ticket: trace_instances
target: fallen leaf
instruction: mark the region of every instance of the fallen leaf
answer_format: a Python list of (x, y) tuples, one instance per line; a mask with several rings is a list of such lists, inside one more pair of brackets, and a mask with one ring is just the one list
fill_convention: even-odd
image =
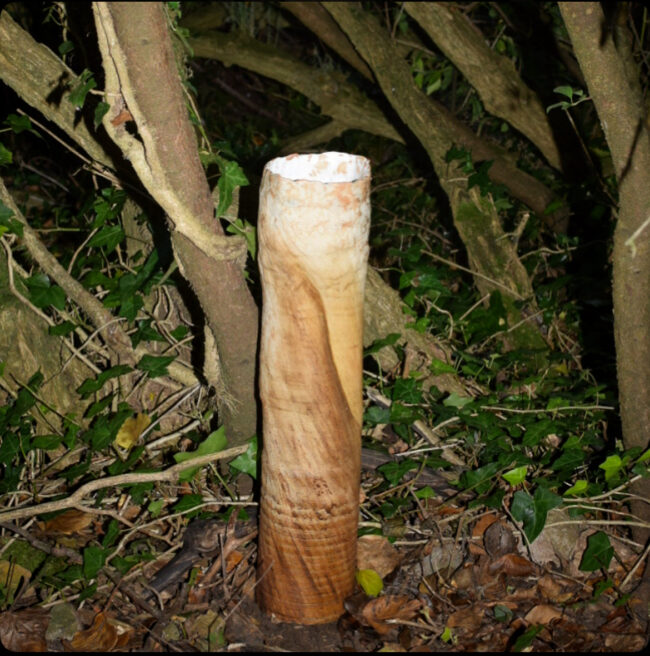
[(367, 595), (373, 597), (377, 597), (383, 589), (383, 581), (377, 572), (371, 569), (364, 569), (362, 570), (357, 570), (356, 577), (357, 582)]
[(0, 641), (7, 650), (15, 652), (42, 652), (47, 651), (47, 646), (45, 634), (49, 620), (49, 610), (37, 607), (14, 612), (8, 611), (0, 614)]
[(478, 630), (482, 623), (485, 611), (482, 606), (472, 605), (465, 608), (461, 608), (450, 615), (445, 623), (447, 627), (452, 628), (462, 629), (469, 632), (474, 632)]
[(561, 619), (564, 614), (554, 606), (547, 604), (539, 604), (531, 609), (525, 616), (524, 619), (530, 624), (538, 624), (545, 625), (550, 624), (552, 620)]
[(366, 535), (359, 538), (357, 544), (357, 567), (359, 570), (368, 569), (374, 570), (383, 578), (389, 574), (399, 565), (401, 558), (399, 554), (395, 548), (386, 537), (378, 535)]
[(122, 109), (120, 113), (116, 117), (111, 120), (111, 124), (116, 127), (126, 122), (132, 121), (134, 120), (130, 112), (126, 109)]
[(114, 441), (116, 445), (124, 449), (131, 449), (137, 442), (141, 434), (151, 423), (151, 419), (147, 414), (139, 413), (134, 417), (127, 418), (119, 429)]
[(45, 522), (38, 522), (38, 525), (43, 534), (48, 536), (59, 535), (76, 535), (84, 531), (93, 522), (93, 515), (76, 509), (70, 509)]
[(411, 621), (419, 611), (422, 606), (422, 602), (417, 599), (412, 599), (405, 595), (386, 595), (386, 596), (371, 600), (366, 604), (361, 612), (361, 616), (364, 621), (373, 628), (382, 636), (396, 627), (391, 624), (386, 623), (386, 620), (393, 619)]
[(9, 593), (11, 594), (15, 593), (19, 586), (21, 579), (29, 580), (31, 577), (31, 572), (17, 563), (4, 560), (0, 560), (0, 584), (5, 590), (5, 594)]
[(488, 570), (491, 574), (504, 573), (510, 576), (529, 576), (535, 572), (535, 566), (527, 559), (514, 553), (506, 553), (495, 561), (490, 564)]
[(75, 651), (110, 651), (124, 646), (128, 643), (133, 631), (132, 627), (117, 621), (100, 612), (95, 617), (91, 626), (87, 629), (76, 633), (74, 637), (70, 641), (64, 640), (61, 641), (66, 650)]

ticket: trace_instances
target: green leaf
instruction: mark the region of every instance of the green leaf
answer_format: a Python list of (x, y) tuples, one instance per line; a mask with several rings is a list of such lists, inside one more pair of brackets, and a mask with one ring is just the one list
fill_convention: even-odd
[(364, 414), (364, 421), (365, 421), (372, 425), (382, 424), (386, 424), (390, 423), (390, 419), (391, 413), (390, 408), (384, 408), (377, 406), (370, 406)]
[(56, 285), (51, 285), (49, 278), (46, 274), (38, 273), (25, 280), (25, 283), (29, 289), (31, 302), (38, 308), (45, 308), (51, 305), (60, 310), (63, 310), (65, 306), (66, 296), (64, 291)]
[(66, 320), (60, 324), (48, 327), (48, 334), (56, 336), (63, 336), (73, 332), (76, 327), (74, 323), (70, 321)]
[(419, 464), (415, 461), (410, 459), (405, 459), (398, 462), (389, 462), (377, 468), (391, 485), (396, 485), (408, 471), (419, 468)]
[(364, 350), (364, 356), (370, 355), (380, 350), (386, 346), (390, 346), (394, 345), (401, 336), (401, 333), (391, 333), (384, 338), (376, 340)]
[(165, 504), (165, 500), (160, 499), (149, 502), (147, 509), (151, 515), (154, 519), (158, 517), (163, 508)]
[(174, 330), (170, 331), (170, 335), (176, 340), (180, 341), (188, 334), (189, 330), (186, 325), (182, 325), (177, 326)]
[(116, 365), (101, 373), (94, 379), (87, 378), (76, 391), (82, 395), (82, 398), (86, 398), (91, 394), (99, 390), (109, 379), (121, 376), (132, 371), (131, 367), (123, 364), (124, 365)]
[(477, 469), (463, 472), (460, 479), (464, 489), (475, 489), (480, 494), (485, 493), (490, 486), (490, 482), (500, 468), (499, 462), (491, 462)]
[(110, 547), (115, 541), (119, 535), (120, 531), (118, 522), (113, 518), (109, 523), (108, 528), (102, 540), (102, 546), (106, 548)]
[(587, 547), (583, 555), (579, 568), (582, 571), (595, 571), (602, 568), (606, 570), (614, 554), (614, 550), (607, 535), (603, 531), (599, 531), (591, 535), (587, 540)]
[(4, 123), (8, 125), (14, 134), (19, 134), (24, 131), (28, 131), (37, 136), (40, 137), (39, 133), (33, 128), (31, 121), (28, 117), (24, 115), (10, 114), (4, 122)]
[(136, 348), (141, 341), (167, 341), (156, 329), (151, 326), (152, 319), (138, 321), (138, 329), (132, 334), (130, 335), (133, 348)]
[(173, 506), (174, 513), (180, 513), (194, 508), (202, 503), (202, 496), (199, 494), (190, 494), (186, 495), (183, 495), (179, 501)]
[(144, 355), (137, 364), (136, 367), (141, 370), (147, 372), (150, 378), (154, 378), (168, 375), (167, 367), (171, 362), (175, 360), (176, 356), (158, 356)]
[(100, 101), (94, 111), (94, 118), (93, 120), (95, 129), (97, 129), (102, 122), (103, 118), (110, 108), (109, 104), (103, 101)]
[(57, 448), (62, 442), (62, 437), (55, 435), (44, 435), (35, 437), (32, 441), (32, 447), (35, 448), (47, 450), (53, 450)]
[(563, 496), (579, 496), (586, 493), (588, 488), (588, 481), (583, 479), (578, 479), (571, 487), (564, 492)]
[(383, 582), (381, 577), (375, 570), (369, 569), (356, 570), (356, 580), (366, 594), (371, 597), (376, 597), (383, 591)]
[[(178, 463), (200, 456), (220, 452), (227, 446), (227, 439), (225, 435), (225, 427), (222, 426), (213, 432), (202, 442), (201, 442), (196, 450), (192, 452), (185, 452), (174, 454), (174, 460)], [(183, 482), (191, 480), (196, 473), (200, 470), (200, 467), (191, 467), (181, 472), (179, 476), (179, 481)]]
[(68, 101), (74, 105), (78, 109), (82, 108), (85, 102), (86, 97), (90, 90), (96, 88), (97, 84), (89, 70), (85, 69), (78, 78), (77, 84), (72, 88), (67, 97)]
[(494, 605), (494, 616), (496, 620), (502, 622), (509, 623), (513, 617), (514, 614), (512, 610), (506, 606), (500, 604)]
[(553, 89), (554, 92), (565, 96), (570, 100), (573, 100), (574, 90), (570, 85), (565, 85), (563, 86), (559, 86)]
[(5, 233), (12, 233), (22, 237), (23, 235), (23, 226), (22, 222), (15, 218), (14, 212), (0, 201), (0, 236)]
[(257, 463), (258, 445), (257, 434), (250, 439), (246, 452), (238, 456), (230, 462), (230, 466), (236, 470), (247, 474), (255, 479), (257, 476)]
[(598, 466), (605, 471), (605, 480), (609, 481), (617, 476), (617, 475), (623, 467), (623, 463), (621, 459), (618, 455), (612, 455), (607, 457), (603, 463)]
[(511, 506), (511, 511), (514, 518), (518, 521), (522, 521), (525, 534), (530, 542), (532, 543), (542, 531), (544, 527), (548, 511), (562, 504), (562, 498), (542, 487), (537, 487), (533, 497), (523, 491), (515, 492)]
[(63, 42), (58, 46), (58, 51), (60, 55), (64, 55), (74, 50), (74, 42), (69, 40), (67, 40)]
[(470, 397), (460, 396), (455, 392), (451, 392), (446, 399), (443, 400), (443, 405), (450, 407), (461, 408), (474, 400)]
[(395, 381), (392, 392), (392, 399), (395, 401), (399, 400), (409, 404), (416, 404), (422, 401), (421, 383), (413, 378), (406, 379), (402, 378), (397, 378)]
[(5, 165), (10, 165), (13, 161), (13, 153), (9, 150), (0, 142), (0, 166)]
[(435, 498), (437, 493), (428, 485), (416, 491), (415, 490), (415, 495), (418, 499), (422, 499)]
[(420, 419), (421, 419), (421, 413), (417, 407), (408, 407), (399, 402), (394, 402), (390, 409), (390, 419), (391, 423), (408, 425)]
[(234, 190), (240, 186), (245, 186), (250, 183), (241, 168), (236, 162), (226, 160), (217, 156), (215, 160), (221, 172), (221, 175), (218, 182), (219, 197), (219, 201), (217, 209), (217, 217), (223, 216), (232, 203), (232, 198)]
[(95, 546), (88, 546), (83, 551), (83, 575), (86, 580), (90, 580), (94, 578), (103, 566), (109, 553), (107, 549)]
[(125, 234), (120, 225), (112, 225), (110, 226), (105, 226), (98, 231), (87, 243), (87, 247), (103, 247), (107, 254), (111, 253), (121, 241), (125, 238)]
[(513, 469), (501, 475), (509, 483), (513, 486), (519, 485), (525, 480), (527, 473), (528, 466), (524, 465)]
[(641, 463), (646, 461), (650, 459), (650, 449), (648, 449), (638, 458), (638, 462)]
[(447, 373), (456, 373), (455, 368), (451, 365), (441, 360), (434, 358), (429, 366), (430, 369), (434, 375), (439, 375)]
[(516, 640), (512, 648), (513, 652), (518, 652), (522, 651), (530, 646), (537, 635), (543, 630), (544, 626), (542, 625), (534, 625), (529, 628), (520, 636)]
[(545, 418), (527, 427), (522, 442), (524, 446), (536, 446), (545, 437), (557, 429), (557, 422), (547, 418)]

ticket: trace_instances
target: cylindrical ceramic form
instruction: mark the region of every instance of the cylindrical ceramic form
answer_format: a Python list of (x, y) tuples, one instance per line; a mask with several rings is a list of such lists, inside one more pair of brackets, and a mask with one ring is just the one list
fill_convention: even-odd
[(364, 286), (366, 275), (370, 213), (370, 164), (366, 158), (334, 152), (273, 159), (265, 167), (261, 186), (258, 229), (259, 247), (258, 260), (262, 278), (263, 298), (259, 384), (263, 411), (262, 470), (260, 510), (257, 600), (261, 607), (281, 620), (304, 624), (323, 623), (336, 620), (343, 613), (343, 601), (354, 589), (359, 496), (362, 405), (362, 339)]

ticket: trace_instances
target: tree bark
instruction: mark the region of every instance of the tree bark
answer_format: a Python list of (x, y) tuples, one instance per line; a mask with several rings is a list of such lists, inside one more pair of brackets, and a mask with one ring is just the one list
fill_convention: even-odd
[[(256, 432), (256, 404), (254, 394), (257, 336), (257, 309), (244, 279), (243, 270), (245, 247), (239, 239), (227, 238), (215, 217), (211, 194), (198, 154), (197, 145), (188, 116), (163, 6), (155, 3), (94, 3), (95, 18), (106, 78), (106, 99), (112, 107), (103, 119), (106, 130), (132, 164), (143, 184), (168, 215), (173, 247), (181, 272), (193, 288), (201, 305), (218, 350), (222, 382), (218, 401), (220, 414), (231, 444), (240, 444)], [(124, 124), (114, 120), (125, 109), (137, 125), (139, 140), (130, 135)]]
[[(596, 108), (609, 146), (619, 186), (619, 205), (613, 246), (613, 293), (614, 327), (621, 422), (625, 447), (647, 449), (650, 441), (650, 291), (650, 137), (638, 75), (630, 74), (636, 67), (618, 51), (611, 37), (600, 43), (604, 18), (600, 3), (563, 3), (559, 7), (571, 39), (576, 57), (583, 73)], [(650, 479), (645, 478), (638, 481), (633, 490), (642, 498), (631, 500), (632, 511), (646, 522), (650, 520)], [(644, 580), (646, 605), (643, 616), (647, 620), (647, 603), (650, 598), (650, 568), (646, 567)], [(643, 543), (650, 537), (647, 529), (636, 528), (633, 534)]]
[[(337, 136), (348, 129), (359, 129), (403, 143), (403, 138), (374, 103), (340, 75), (321, 71), (296, 61), (293, 57), (269, 44), (264, 44), (243, 34), (226, 34), (215, 31), (203, 31), (188, 40), (196, 57), (215, 58), (229, 66), (234, 64), (283, 83), (305, 95), (320, 107), (322, 113), (333, 118), (332, 122), (294, 140), (285, 148), (285, 152), (297, 152), (306, 145), (311, 146)], [(568, 210), (564, 208), (547, 215), (544, 210), (556, 199), (555, 194), (541, 182), (518, 168), (513, 156), (504, 149), (476, 135), (439, 102), (429, 98), (432, 116), (444, 124), (449, 133), (451, 141), (468, 149), (474, 161), (494, 160), (487, 174), (495, 183), (505, 185), (511, 194), (531, 208), (555, 232), (566, 232), (568, 224)], [(333, 46), (344, 59), (348, 51), (339, 45), (343, 39), (350, 41), (339, 28), (341, 38), (336, 39)], [(393, 62), (403, 59), (395, 47)], [(320, 38), (324, 38), (320, 32), (314, 32)], [(310, 23), (311, 30), (318, 27)]]
[[(535, 302), (530, 281), (513, 244), (503, 232), (496, 209), (488, 199), (480, 197), (476, 189), (467, 190), (467, 177), (456, 162), (447, 162), (445, 157), (452, 145), (453, 127), (447, 116), (437, 111), (427, 98), (414, 84), (409, 66), (401, 60), (378, 21), (353, 2), (325, 2), (324, 5), (352, 41), (373, 72), (386, 97), (404, 122), (413, 132), (428, 153), (441, 185), (449, 199), (454, 222), (467, 250), (470, 261), (478, 274), (475, 278), (477, 286), (483, 292), (499, 290), (502, 294), (512, 332), (502, 336), (507, 347), (545, 351), (546, 344), (536, 327), (523, 317), (521, 312), (515, 305), (515, 300), (527, 302), (529, 316), (534, 314)], [(538, 359), (537, 366), (544, 363)]]
[(561, 169), (561, 158), (547, 116), (536, 94), (523, 82), (511, 60), (496, 53), (488, 47), (482, 34), (457, 8), (450, 4), (430, 2), (404, 2), (404, 8), (420, 25), (445, 55), (459, 70), (478, 93), (488, 112), (506, 121), (530, 140), (539, 149), (550, 164), (557, 169)]

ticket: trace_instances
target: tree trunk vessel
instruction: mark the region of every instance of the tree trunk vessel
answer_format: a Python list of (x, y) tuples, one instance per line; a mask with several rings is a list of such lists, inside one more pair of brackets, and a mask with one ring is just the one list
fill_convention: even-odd
[(263, 433), (257, 600), (261, 607), (281, 620), (304, 624), (324, 623), (336, 620), (343, 612), (343, 601), (354, 589), (359, 496), (362, 405), (363, 302), (368, 253), (370, 168), (367, 158), (335, 152), (316, 155), (293, 155), (272, 160), (265, 166), (260, 193), (258, 258), (263, 291), (259, 386), (262, 405)]

